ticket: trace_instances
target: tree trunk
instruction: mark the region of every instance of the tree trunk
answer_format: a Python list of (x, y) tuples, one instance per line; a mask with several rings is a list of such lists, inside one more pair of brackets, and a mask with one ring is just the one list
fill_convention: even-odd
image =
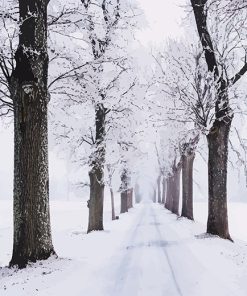
[(125, 161), (124, 163), (125, 167), (123, 169), (121, 176), (121, 188), (120, 186), (121, 194), (121, 213), (129, 212), (128, 211), (129, 208), (133, 207), (133, 200), (132, 202), (133, 194), (133, 190), (134, 189), (130, 188), (131, 179), (130, 172), (127, 167), (127, 163)]
[(154, 188), (153, 191), (153, 202), (156, 203), (156, 188)]
[(214, 125), (207, 137), (209, 150), (208, 167), (209, 196), (208, 211), (207, 232), (211, 234), (217, 235), (223, 238), (227, 239), (231, 239), (229, 232), (228, 225), (227, 202), (227, 173), (228, 151), (228, 147), (229, 133), (232, 119), (228, 118), (228, 121), (215, 121)]
[(172, 200), (173, 182), (174, 184), (173, 180), (173, 176), (169, 176), (167, 179), (167, 189), (166, 193), (165, 206), (166, 209), (171, 210), (172, 208), (173, 201)]
[(158, 203), (161, 203), (161, 189), (160, 184), (161, 180), (161, 176), (159, 176), (157, 180), (157, 185), (158, 199)]
[(113, 190), (110, 186), (111, 201), (112, 216), (112, 220), (116, 220), (115, 209), (114, 194)]
[(172, 175), (169, 176), (167, 180), (167, 189), (166, 198), (165, 207), (173, 213), (177, 215), (179, 214), (179, 208), (180, 188), (180, 177), (181, 169), (181, 165), (180, 163), (177, 165), (174, 164), (172, 172)]
[(55, 254), (52, 243), (50, 222), (49, 201), (48, 149), (47, 107), (48, 101), (47, 79), (48, 73), (47, 34), (47, 1), (28, 0), (24, 1), (19, 0), (21, 26), (20, 24), (20, 30), (19, 45), (15, 55), (16, 65), (11, 78), (11, 94), (14, 104), (14, 214), (14, 233), (13, 252), (10, 266), (16, 265), (20, 268), (25, 267), (28, 262), (34, 262), (38, 260), (47, 259), (51, 254)]
[(166, 198), (167, 185), (167, 181), (165, 177), (163, 177), (162, 182), (162, 204), (164, 204), (165, 206)]
[(179, 209), (180, 191), (180, 181), (181, 169), (181, 165), (179, 164), (174, 171), (173, 184), (172, 189), (173, 187), (172, 194), (172, 208), (171, 210), (173, 214), (179, 215)]
[(133, 208), (133, 188), (132, 188), (128, 190), (128, 209)]
[(121, 211), (119, 212), (123, 213), (128, 212), (128, 193), (126, 189), (125, 191), (121, 192)]
[(96, 135), (95, 146), (96, 144), (96, 151), (93, 153), (92, 168), (89, 173), (90, 183), (90, 199), (88, 204), (89, 206), (89, 214), (88, 233), (94, 231), (103, 230), (103, 216), (104, 194), (104, 174), (105, 152), (105, 142), (104, 144), (105, 136), (105, 118), (106, 110), (102, 104), (98, 104), (95, 111)]
[(136, 182), (134, 190), (135, 194), (135, 201), (136, 203), (140, 203), (141, 199), (140, 192), (139, 184), (137, 183)]
[(191, 220), (194, 220), (193, 213), (193, 166), (195, 155), (194, 151), (193, 153), (188, 154), (182, 156), (182, 211), (181, 216), (187, 218)]

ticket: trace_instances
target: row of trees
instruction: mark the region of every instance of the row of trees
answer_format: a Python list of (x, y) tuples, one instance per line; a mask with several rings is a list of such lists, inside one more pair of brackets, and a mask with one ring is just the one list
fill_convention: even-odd
[[(186, 42), (170, 41), (166, 47), (146, 59), (147, 68), (141, 52), (140, 59), (133, 29), (144, 23), (134, 1), (108, 0), (79, 0), (65, 5), (55, 0), (13, 0), (2, 6), (1, 18), (3, 32), (0, 59), (1, 77), (0, 98), (2, 116), (12, 112), (14, 119), (14, 243), (10, 266), (26, 267), (27, 263), (47, 258), (55, 253), (51, 236), (49, 205), (48, 146), (48, 101), (51, 115), (50, 122), (55, 131), (55, 137), (60, 146), (70, 150), (71, 160), (88, 172), (90, 194), (88, 231), (103, 230), (104, 195), (105, 185), (109, 185), (112, 204), (112, 219), (115, 219), (113, 178), (116, 174), (121, 181), (121, 213), (126, 212), (133, 204), (133, 190), (136, 194), (136, 202), (140, 201), (141, 192), (138, 183), (138, 170), (151, 152), (158, 158), (158, 201), (163, 202), (167, 208), (178, 214), (179, 204), (180, 174), (182, 169), (183, 193), (183, 216), (193, 219), (193, 190), (192, 175), (194, 158), (200, 136), (206, 135), (208, 141), (209, 159), (209, 212), (207, 232), (231, 239), (228, 231), (226, 191), (227, 177), (228, 141), (233, 114), (230, 102), (234, 87), (247, 70), (246, 62), (236, 71), (245, 50), (244, 38), (246, 10), (236, 2), (199, 0), (191, 2), (196, 21), (189, 28), (197, 28), (199, 39), (189, 46)], [(156, 141), (155, 149), (145, 148), (145, 142)], [(164, 187), (161, 191), (160, 184), (161, 179)]]
[[(14, 233), (13, 252), (10, 266), (26, 267), (27, 263), (48, 258), (55, 253), (52, 242), (50, 222), (49, 201), (48, 146), (48, 103), (52, 97), (52, 101), (50, 109), (55, 119), (51, 121), (56, 128), (56, 136), (74, 143), (70, 148), (76, 151), (77, 162), (83, 150), (82, 166), (85, 159), (88, 167), (90, 184), (89, 215), (88, 232), (103, 229), (103, 205), (105, 180), (104, 175), (107, 149), (112, 149), (111, 160), (107, 162), (109, 183), (115, 170), (114, 152), (117, 156), (117, 164), (121, 163), (122, 185), (122, 212), (126, 212), (132, 205), (132, 194), (130, 178), (131, 171), (128, 167), (128, 157), (134, 150), (134, 143), (128, 139), (132, 136), (124, 137), (127, 133), (118, 118), (131, 117), (130, 105), (133, 98), (133, 89), (140, 86), (133, 75), (133, 65), (128, 55), (128, 51), (125, 47), (132, 33), (131, 30), (135, 23), (135, 10), (134, 3), (115, 1), (76, 1), (66, 6), (55, 0), (48, 6), (49, 0), (17, 1), (13, 0), (2, 6), (1, 17), (3, 35), (0, 66), (1, 70), (1, 111), (2, 116), (12, 113), (14, 117)], [(86, 117), (80, 117), (85, 109), (91, 121), (86, 122)], [(76, 115), (78, 126), (71, 127), (70, 123), (76, 123), (72, 115)], [(106, 146), (106, 135), (111, 143), (111, 147)], [(120, 125), (117, 132), (113, 130), (116, 124)], [(123, 40), (119, 32), (126, 32)], [(76, 140), (72, 130), (76, 130)], [(84, 144), (89, 144), (88, 152)], [(70, 40), (68, 46), (63, 44)], [(64, 116), (62, 124), (60, 115)], [(48, 76), (48, 66), (51, 71)], [(115, 215), (113, 206), (113, 220)]]
[(197, 36), (192, 38), (191, 43), (170, 40), (166, 48), (154, 56), (158, 69), (157, 82), (154, 89), (158, 95), (166, 94), (166, 99), (170, 100), (161, 106), (166, 112), (166, 118), (182, 123), (176, 127), (177, 135), (167, 135), (168, 142), (167, 146), (172, 152), (170, 156), (171, 163), (164, 162), (160, 164), (160, 171), (164, 177), (166, 186), (166, 194), (165, 207), (178, 215), (178, 207), (180, 184), (180, 173), (182, 169), (182, 186), (183, 190), (182, 215), (193, 220), (193, 204), (192, 177), (193, 163), (199, 138), (205, 135), (208, 143), (208, 196), (209, 200), (208, 211), (207, 232), (231, 240), (228, 227), (227, 204), (227, 175), (229, 138), (234, 112), (239, 112), (239, 100), (244, 100), (239, 82), (247, 71), (246, 54), (246, 10), (243, 3), (231, 1), (221, 1), (193, 0), (191, 4), (194, 16)]

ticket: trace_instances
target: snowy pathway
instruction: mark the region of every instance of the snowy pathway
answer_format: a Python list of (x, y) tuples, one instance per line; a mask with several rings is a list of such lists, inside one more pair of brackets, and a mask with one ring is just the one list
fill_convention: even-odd
[[(66, 212), (69, 218), (81, 214), (81, 209), (71, 208), (71, 212), (63, 206), (59, 212), (54, 211), (53, 215), (55, 218), (53, 228), (55, 245), (58, 254), (65, 259), (53, 259), (35, 264), (28, 268), (16, 273), (3, 268), (0, 277), (0, 296), (61, 296), (65, 295), (76, 296), (191, 296), (247, 296), (247, 246), (236, 244), (216, 238), (206, 238), (201, 235), (204, 228), (200, 224), (191, 222), (185, 219), (177, 220), (176, 216), (171, 214), (160, 205), (149, 203), (142, 203), (128, 213), (121, 216), (119, 221), (108, 221), (105, 226), (106, 232), (95, 232), (87, 235), (74, 228), (75, 223), (65, 218)], [(62, 224), (63, 219), (66, 223)]]
[[(170, 219), (171, 214), (164, 210), (159, 206), (148, 203), (142, 206), (135, 222), (129, 230), (128, 238), (124, 242), (122, 246), (113, 259), (105, 270), (111, 270), (111, 272), (102, 275), (101, 281), (107, 283), (111, 278), (111, 284), (102, 291), (99, 296), (115, 295), (124, 296), (149, 296), (153, 295), (158, 296), (203, 296), (214, 295), (221, 296), (246, 295), (246, 293), (236, 292), (229, 283), (218, 275), (212, 270), (207, 269), (203, 262), (198, 260), (188, 246), (191, 240), (184, 239), (174, 232)], [(201, 254), (202, 257), (206, 254)]]

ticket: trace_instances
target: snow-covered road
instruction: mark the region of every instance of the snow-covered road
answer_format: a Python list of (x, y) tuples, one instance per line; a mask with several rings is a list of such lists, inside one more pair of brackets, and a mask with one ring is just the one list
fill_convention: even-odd
[(88, 235), (80, 231), (79, 225), (75, 228), (77, 222), (76, 217), (81, 217), (81, 208), (75, 205), (71, 208), (57, 205), (52, 210), (53, 218), (53, 229), (55, 248), (62, 259), (51, 259), (45, 262), (39, 262), (24, 270), (16, 272), (3, 268), (0, 275), (0, 295), (7, 296), (68, 296), (159, 296), (247, 296), (247, 267), (246, 244), (233, 244), (227, 241), (202, 235), (203, 229), (201, 225), (184, 219), (178, 219), (160, 205), (149, 203), (143, 203), (120, 217), (119, 221), (107, 221), (104, 232), (95, 232)]
[[(149, 296), (153, 295), (158, 296), (194, 296), (202, 296), (215, 295), (220, 296), (247, 295), (247, 293), (236, 290), (228, 280), (224, 278), (224, 274), (219, 274), (205, 264), (205, 256), (210, 254), (201, 253), (202, 261), (194, 254), (192, 245), (197, 246), (191, 239), (187, 239), (176, 233), (170, 219), (172, 215), (160, 207), (146, 202), (139, 210), (136, 219), (130, 227), (126, 238), (121, 247), (114, 256), (106, 269), (106, 273), (98, 275), (105, 284), (111, 281), (110, 285), (101, 290), (99, 295), (104, 296), (110, 295), (129, 296)], [(212, 257), (207, 259), (211, 261)]]

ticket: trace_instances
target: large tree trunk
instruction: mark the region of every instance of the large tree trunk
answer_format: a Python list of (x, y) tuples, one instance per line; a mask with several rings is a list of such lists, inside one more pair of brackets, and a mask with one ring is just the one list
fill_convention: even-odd
[(230, 236), (228, 226), (227, 201), (227, 174), (228, 152), (228, 147), (229, 133), (231, 125), (231, 120), (229, 117), (227, 121), (215, 121), (214, 125), (207, 137), (209, 150), (208, 167), (209, 196), (208, 213), (207, 232), (211, 234), (217, 235), (223, 238), (230, 239)]
[(89, 173), (90, 183), (90, 199), (88, 204), (89, 208), (89, 214), (88, 233), (92, 231), (103, 230), (103, 215), (104, 193), (104, 174), (105, 152), (105, 142), (104, 144), (105, 136), (105, 118), (106, 110), (102, 104), (98, 104), (96, 107), (95, 117), (96, 129), (96, 139), (95, 143), (96, 147), (96, 150), (93, 155), (93, 159), (91, 165), (92, 167)]
[(182, 211), (181, 216), (187, 218), (191, 220), (194, 220), (193, 213), (193, 165), (195, 157), (195, 153), (193, 152), (189, 154), (187, 154), (182, 156)]
[(172, 206), (171, 210), (173, 214), (179, 215), (179, 209), (180, 191), (180, 181), (181, 169), (181, 165), (179, 164), (174, 170), (173, 184), (172, 197)]
[(159, 176), (157, 180), (157, 191), (158, 199), (158, 203), (161, 203), (161, 189), (160, 184), (161, 180), (161, 176)]
[(48, 99), (47, 81), (48, 71), (47, 36), (47, 7), (48, 1), (26, 0), (20, 0), (19, 3), (21, 24), (20, 29), (19, 45), (15, 57), (16, 61), (16, 65), (11, 78), (11, 93), (14, 104), (14, 233), (13, 252), (10, 266), (16, 265), (21, 268), (25, 267), (29, 261), (34, 262), (37, 260), (47, 259), (51, 254), (55, 254), (52, 243), (50, 222), (49, 201), (48, 149), (47, 109)]
[[(229, 105), (228, 88), (237, 82), (247, 71), (247, 63), (234, 75), (229, 79), (225, 80), (226, 75), (221, 73), (222, 65), (217, 63), (216, 54), (207, 24), (207, 1), (191, 0), (199, 36), (205, 55), (205, 59), (208, 67), (208, 71), (213, 74), (214, 80), (214, 86), (216, 90), (215, 117), (215, 121), (207, 137), (209, 150), (208, 169), (209, 181), (209, 208), (207, 228), (207, 232), (231, 240), (228, 227), (227, 202), (227, 175), (228, 147), (229, 133), (233, 116), (233, 113)], [(224, 65), (223, 69), (227, 69), (227, 65)]]

